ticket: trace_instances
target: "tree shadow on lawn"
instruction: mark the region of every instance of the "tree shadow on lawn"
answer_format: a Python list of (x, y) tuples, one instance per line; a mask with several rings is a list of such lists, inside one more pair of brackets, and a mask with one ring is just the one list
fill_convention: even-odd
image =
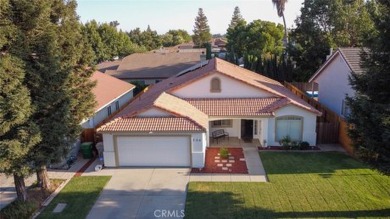
[(380, 218), (387, 218), (390, 214), (390, 208), (385, 209), (371, 210), (334, 211), (292, 211), (278, 212), (272, 209), (267, 209), (260, 207), (249, 207), (233, 193), (229, 192), (198, 192), (194, 191), (187, 195), (186, 209), (185, 213), (187, 218), (223, 218), (227, 219), (232, 218), (316, 218), (320, 217), (325, 218), (338, 218), (336, 217), (345, 218), (369, 217)]
[[(184, 214), (185, 194), (185, 190), (177, 190), (164, 188), (162, 189), (123, 189), (119, 188), (117, 189), (105, 189), (98, 193), (94, 192), (71, 192), (59, 194), (46, 208), (38, 217), (38, 219), (45, 218), (54, 218), (58, 219), (65, 218), (119, 218), (154, 218), (163, 217), (163, 214), (167, 215), (169, 210), (169, 213), (175, 217)], [(63, 211), (59, 213), (52, 213), (58, 203), (65, 203), (67, 204)]]
[[(369, 166), (359, 161), (358, 161), (347, 155), (339, 152), (309, 152), (305, 153), (297, 152), (260, 152), (260, 156), (263, 164), (265, 168), (267, 174), (295, 174), (318, 173), (325, 178), (329, 178), (331, 175), (337, 171), (343, 170), (364, 169), (371, 169)], [(360, 174), (368, 175), (375, 172), (365, 172)], [(359, 176), (360, 172), (352, 173)]]

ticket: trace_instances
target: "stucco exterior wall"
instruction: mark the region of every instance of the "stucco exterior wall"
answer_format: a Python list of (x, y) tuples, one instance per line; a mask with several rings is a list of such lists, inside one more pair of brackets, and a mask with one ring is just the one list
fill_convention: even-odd
[(151, 108), (137, 115), (140, 117), (166, 117), (171, 116), (171, 114), (167, 112), (157, 108), (153, 107), (154, 108)]
[(302, 141), (307, 141), (311, 146), (315, 146), (316, 144), (316, 118), (317, 118), (316, 114), (310, 112), (292, 105), (288, 105), (288, 106), (282, 108), (276, 111), (275, 116), (275, 118), (270, 118), (268, 122), (268, 135), (267, 143), (268, 141), (268, 146), (280, 146), (279, 142), (276, 141), (276, 136), (275, 131), (276, 133), (276, 127), (275, 122), (277, 117), (282, 116), (299, 116), (303, 117)]
[[(257, 98), (266, 97), (270, 97), (274, 95), (260, 89), (251, 86), (244, 83), (228, 77), (223, 75), (219, 73), (214, 73), (190, 84), (186, 86), (173, 91), (173, 95), (183, 98), (240, 98), (259, 97)], [(215, 78), (213, 77), (218, 77), (221, 82), (221, 92), (216, 93), (210, 92), (211, 79)]]
[(355, 91), (351, 87), (349, 84), (349, 80), (348, 78), (351, 72), (351, 71), (344, 59), (340, 55), (330, 62), (326, 68), (322, 70), (322, 71), (314, 81), (319, 84), (319, 89), (318, 100), (323, 104), (339, 115), (341, 115), (342, 111), (342, 103), (346, 96), (347, 95), (351, 97), (355, 95)]

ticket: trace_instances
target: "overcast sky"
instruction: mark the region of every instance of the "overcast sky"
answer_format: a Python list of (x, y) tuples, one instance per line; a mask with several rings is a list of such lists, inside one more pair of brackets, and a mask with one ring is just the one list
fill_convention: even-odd
[[(250, 22), (256, 19), (266, 20), (278, 23), (283, 23), (282, 19), (277, 16), (276, 9), (273, 5), (271, 0), (77, 0), (78, 4), (77, 12), (82, 22), (84, 23), (93, 19), (99, 22), (107, 22), (116, 20), (120, 23), (119, 28), (128, 31), (139, 26), (143, 31), (149, 25), (161, 35), (171, 29), (186, 29), (191, 35), (193, 29), (195, 17), (197, 16), (198, 8), (203, 8), (204, 12), (208, 19), (208, 23), (212, 34), (224, 34), (230, 22), (235, 6), (239, 6), (241, 13), (246, 21)], [(300, 9), (304, 0), (289, 0), (286, 4), (285, 14), (288, 28), (293, 26), (296, 18), (300, 13)]]

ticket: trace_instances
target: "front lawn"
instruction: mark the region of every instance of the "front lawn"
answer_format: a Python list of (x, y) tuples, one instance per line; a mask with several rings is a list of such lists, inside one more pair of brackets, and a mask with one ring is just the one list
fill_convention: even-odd
[[(39, 218), (57, 218), (55, 219), (64, 218), (85, 218), (88, 214), (91, 208), (92, 208), (100, 193), (111, 177), (109, 176), (81, 176), (72, 178), (69, 182), (54, 199), (49, 205), (39, 216)], [(58, 203), (66, 203), (67, 205), (64, 210), (60, 213), (53, 213), (53, 209), (57, 206)]]
[(332, 217), (355, 218), (359, 217), (386, 218), (390, 217), (390, 177), (382, 175), (376, 171), (372, 170), (367, 166), (343, 154), (337, 153), (309, 153), (261, 152), (260, 155), (268, 176), (270, 183), (228, 183), (194, 182), (189, 183), (186, 205), (186, 218), (301, 218)]

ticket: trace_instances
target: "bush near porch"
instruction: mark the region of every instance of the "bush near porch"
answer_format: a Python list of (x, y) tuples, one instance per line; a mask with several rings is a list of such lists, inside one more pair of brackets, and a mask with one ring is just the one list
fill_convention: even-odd
[(260, 155), (270, 183), (228, 183), (206, 182), (191, 182), (189, 185), (186, 204), (186, 218), (314, 218), (318, 217), (349, 218), (371, 217), (376, 218), (387, 218), (390, 214), (390, 177), (383, 175), (363, 164), (343, 154), (333, 152), (307, 153), (261, 152)]

